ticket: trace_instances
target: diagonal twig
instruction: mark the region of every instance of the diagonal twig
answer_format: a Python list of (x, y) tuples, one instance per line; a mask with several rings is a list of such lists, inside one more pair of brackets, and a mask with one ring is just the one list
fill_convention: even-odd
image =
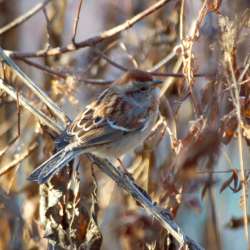
[(36, 143), (31, 144), (25, 151), (18, 155), (18, 157), (6, 165), (0, 168), (0, 177), (8, 172), (12, 169), (18, 164), (29, 156), (38, 146), (39, 145), (35, 142)]
[(180, 249), (185, 246), (188, 246), (190, 250), (201, 250), (204, 249), (187, 236), (183, 234), (182, 230), (180, 228), (173, 219), (169, 211), (160, 207), (154, 202), (151, 199), (147, 192), (141, 188), (128, 176), (123, 173), (117, 168), (112, 165), (108, 160), (100, 159), (92, 155), (88, 155), (91, 159), (97, 166), (99, 168), (115, 181), (117, 184), (125, 190), (137, 201), (145, 208), (147, 212), (154, 216), (154, 218), (158, 220), (163, 227), (171, 234), (180, 245)]
[(32, 90), (34, 94), (36, 94), (39, 99), (43, 101), (49, 107), (56, 117), (57, 117), (64, 123), (66, 123), (69, 119), (61, 109), (51, 100), (45, 92), (41, 91), (41, 89), (24, 73), (15, 63), (5, 52), (0, 46), (0, 56), (6, 64), (10, 66), (12, 69), (28, 87)]
[(24, 14), (18, 17), (14, 20), (12, 21), (8, 24), (1, 28), (0, 29), (0, 37), (3, 34), (20, 25), (26, 21), (42, 9), (52, 0), (46, 0), (45, 2), (39, 3)]
[(144, 18), (153, 13), (164, 6), (167, 3), (172, 0), (160, 0), (143, 11), (132, 17), (121, 24), (114, 27), (105, 31), (98, 35), (85, 40), (81, 42), (75, 43), (72, 42), (67, 45), (64, 47), (60, 47), (52, 48), (46, 51), (42, 50), (34, 52), (18, 52), (10, 51), (9, 54), (12, 58), (29, 57), (42, 57), (59, 55), (60, 54), (74, 51), (80, 49), (80, 48), (91, 47), (103, 41), (114, 37), (118, 35), (122, 32), (130, 28), (135, 24)]
[[(65, 128), (62, 126), (58, 124), (42, 112), (36, 108), (31, 104), (29, 100), (28, 100), (23, 96), (19, 93), (19, 104), (25, 108), (29, 111), (43, 123), (49, 127), (54, 131), (58, 133), (62, 132)], [(17, 97), (15, 89), (7, 84), (1, 79), (0, 80), (0, 89), (4, 90), (7, 93), (14, 99), (17, 100)]]
[(244, 221), (244, 227), (246, 239), (248, 242), (249, 237), (248, 228), (248, 214), (247, 193), (247, 185), (245, 175), (244, 161), (243, 156), (243, 148), (242, 127), (241, 107), (240, 100), (240, 95), (238, 83), (233, 69), (233, 63), (231, 58), (228, 54), (227, 59), (232, 80), (232, 84), (234, 88), (231, 92), (231, 96), (234, 101), (238, 122), (238, 129), (237, 127), (238, 133), (238, 147), (239, 153), (240, 169), (240, 173), (242, 184), (242, 194)]
[(76, 41), (76, 37), (78, 25), (79, 21), (80, 13), (83, 1), (84, 0), (79, 0), (79, 5), (77, 10), (77, 14), (75, 18), (73, 26), (73, 30), (72, 43), (74, 43), (75, 45)]

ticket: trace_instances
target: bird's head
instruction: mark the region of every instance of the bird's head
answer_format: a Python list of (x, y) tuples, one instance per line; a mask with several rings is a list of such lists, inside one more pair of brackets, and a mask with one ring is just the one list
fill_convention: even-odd
[(136, 70), (130, 70), (114, 83), (114, 85), (118, 87), (120, 90), (128, 95), (136, 96), (141, 97), (139, 96), (146, 98), (146, 97), (156, 93), (160, 91), (155, 89), (161, 85), (162, 81), (153, 79), (152, 75), (151, 74), (144, 71)]

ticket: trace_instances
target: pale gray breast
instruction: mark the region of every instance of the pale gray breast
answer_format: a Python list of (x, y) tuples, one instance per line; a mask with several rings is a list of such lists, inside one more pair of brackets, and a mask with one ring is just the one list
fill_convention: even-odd
[(136, 148), (143, 143), (146, 138), (150, 135), (152, 129), (155, 124), (158, 117), (158, 108), (156, 112), (151, 112), (149, 118), (148, 116), (148, 121), (146, 122), (144, 127), (139, 131), (135, 131), (127, 133), (122, 136), (121, 136), (120, 140), (116, 140), (115, 142), (105, 145), (101, 146), (99, 146), (93, 150), (93, 153), (100, 157), (105, 158), (117, 158), (126, 153), (131, 152)]

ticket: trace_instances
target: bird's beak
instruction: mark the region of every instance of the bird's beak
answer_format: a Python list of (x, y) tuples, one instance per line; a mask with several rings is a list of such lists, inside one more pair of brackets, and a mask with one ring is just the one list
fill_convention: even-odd
[(156, 87), (157, 87), (163, 83), (163, 81), (161, 80), (156, 79), (158, 80), (152, 80), (152, 85)]

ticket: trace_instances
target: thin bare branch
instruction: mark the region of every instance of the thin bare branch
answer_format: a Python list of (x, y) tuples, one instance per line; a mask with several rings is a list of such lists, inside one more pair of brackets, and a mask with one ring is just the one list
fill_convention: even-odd
[(118, 35), (122, 32), (130, 28), (135, 24), (143, 19), (161, 8), (167, 3), (172, 0), (162, 0), (158, 1), (154, 4), (138, 14), (122, 23), (122, 24), (116, 26), (110, 29), (103, 32), (97, 36), (88, 39), (78, 43), (74, 43), (72, 42), (67, 45), (64, 47), (60, 47), (52, 48), (46, 51), (42, 50), (34, 52), (17, 52), (9, 51), (9, 55), (13, 58), (28, 57), (42, 57), (59, 55), (60, 54), (75, 51), (82, 48), (88, 47), (92, 47), (104, 41), (105, 40), (112, 38)]
[(0, 172), (0, 176), (4, 175), (5, 174), (15, 167), (17, 165), (22, 161), (28, 157), (38, 146), (39, 145), (35, 142), (36, 143), (32, 143), (25, 151), (18, 155), (18, 157), (14, 159), (14, 160), (10, 162), (6, 165), (2, 167), (1, 166)]
[(242, 128), (241, 123), (242, 125), (241, 111), (240, 96), (239, 87), (237, 83), (237, 81), (233, 68), (233, 64), (230, 55), (229, 56), (228, 54), (227, 59), (229, 66), (230, 74), (231, 72), (232, 83), (234, 87), (234, 93), (232, 91), (232, 99), (234, 94), (234, 100), (235, 100), (234, 105), (235, 105), (238, 122), (238, 147), (239, 153), (240, 167), (240, 171), (242, 186), (242, 199), (243, 203), (244, 223), (244, 227), (246, 239), (248, 242), (249, 237), (248, 228), (248, 215), (247, 194), (247, 185), (245, 179), (244, 159), (243, 158), (243, 143), (242, 132)]
[(183, 26), (184, 18), (184, 10), (185, 0), (181, 0), (180, 15), (180, 23), (179, 27), (180, 33), (180, 39), (182, 42), (184, 35), (184, 24)]
[[(40, 64), (30, 60), (31, 59), (24, 58), (20, 58), (17, 60), (20, 60), (27, 64), (40, 70), (48, 74), (62, 79), (66, 79), (70, 74), (64, 73), (62, 72)], [(79, 81), (89, 84), (104, 86), (105, 85), (109, 85), (115, 81), (113, 80), (95, 79), (87, 78), (80, 76), (76, 76), (76, 80)], [(162, 72), (160, 73), (156, 72), (152, 72), (148, 71), (154, 76), (162, 77), (166, 77), (185, 78), (184, 74), (180, 73), (170, 73), (172, 72), (166, 73)], [(112, 65), (117, 68), (123, 71), (125, 71), (125, 67), (115, 62), (107, 56), (102, 52), (98, 50), (100, 52), (97, 52), (100, 56), (106, 60)], [(199, 74), (194, 74), (194, 77), (212, 77), (213, 75), (202, 73), (197, 73)]]
[[(62, 126), (58, 124), (42, 112), (36, 108), (35, 108), (33, 104), (32, 104), (23, 96), (19, 93), (19, 99), (20, 105), (24, 107), (40, 120), (42, 123), (46, 125), (54, 131), (58, 133), (61, 133), (65, 128)], [(17, 100), (17, 97), (16, 92), (12, 87), (7, 84), (1, 79), (0, 80), (0, 89), (4, 90), (7, 93), (15, 100)]]
[(122, 64), (117, 63), (104, 54), (102, 51), (94, 47), (93, 49), (95, 52), (96, 53), (99, 55), (103, 58), (113, 66), (119, 69), (124, 72), (129, 71), (130, 69), (121, 65)]
[(77, 14), (75, 18), (73, 26), (73, 30), (72, 43), (76, 44), (76, 37), (78, 25), (79, 21), (80, 13), (83, 1), (84, 0), (79, 0), (79, 5), (77, 10)]
[(44, 47), (44, 51), (47, 51), (50, 47), (51, 49), (51, 41), (52, 41), (50, 33), (51, 35), (52, 31), (51, 27), (50, 22), (47, 11), (44, 5), (43, 9), (43, 13), (46, 21), (46, 29), (47, 27), (46, 38), (47, 40)]
[[(52, 69), (49, 67), (32, 61), (26, 58), (21, 58), (17, 60), (19, 60), (23, 61), (25, 63), (42, 71), (48, 74), (62, 79), (66, 79), (70, 74), (66, 73), (53, 69)], [(80, 76), (76, 76), (76, 80), (84, 82), (88, 84), (101, 85), (99, 86), (107, 85), (111, 84), (114, 80), (93, 79), (85, 78)]]
[(44, 65), (42, 65), (40, 64), (30, 60), (26, 58), (21, 58), (18, 60), (20, 60), (27, 64), (28, 65), (29, 65), (45, 72), (48, 74), (52, 75), (59, 78), (65, 79), (67, 76), (68, 75), (62, 72), (56, 71), (58, 70), (50, 69), (52, 68)]
[(56, 117), (57, 117), (64, 123), (66, 123), (69, 119), (61, 109), (50, 99), (48, 95), (44, 92), (27, 76), (14, 62), (4, 51), (1, 47), (0, 50), (0, 56), (7, 65), (9, 65), (12, 69), (28, 87), (32, 90), (34, 94), (36, 94), (39, 99), (41, 100), (49, 107)]
[[(165, 77), (170, 77), (183, 78), (186, 76), (182, 73), (160, 72), (162, 73), (154, 72), (159, 69), (159, 67), (163, 66), (163, 64), (165, 64), (171, 59), (172, 59), (173, 54), (171, 52), (171, 54), (164, 58), (156, 65), (152, 68), (148, 70), (145, 71), (140, 69), (141, 71), (148, 72), (152, 75), (154, 76)], [(104, 53), (98, 49), (97, 48), (93, 48), (95, 52), (108, 62), (113, 66), (120, 70), (124, 72), (131, 70), (131, 68), (128, 68), (116, 62), (111, 59)], [(193, 77), (210, 77), (214, 76), (214, 74), (198, 73), (193, 75), (195, 76)], [(177, 68), (173, 71), (178, 72), (180, 68)]]
[(51, 0), (47, 0), (42, 3), (40, 3), (35, 6), (28, 11), (24, 14), (18, 17), (14, 20), (12, 21), (8, 24), (1, 28), (0, 29), (0, 36), (5, 33), (11, 30), (12, 29), (17, 27), (26, 21), (33, 16), (47, 5), (50, 1)]
[[(174, 78), (173, 77), (169, 77), (164, 83), (163, 87), (161, 89), (161, 95), (162, 97), (173, 83), (174, 82)], [(182, 58), (180, 58), (182, 57), (178, 58), (177, 63), (176, 61), (173, 71), (175, 75), (177, 71), (178, 72), (179, 72), (181, 68), (182, 64)]]
[(125, 54), (129, 60), (131, 62), (132, 62), (134, 68), (138, 68), (139, 66), (137, 61), (133, 55), (129, 53), (128, 49), (124, 42), (119, 42), (118, 44), (121, 49)]
[(238, 82), (242, 84), (242, 81), (244, 85), (244, 80), (243, 82), (244, 77), (249, 69), (250, 67), (250, 53), (247, 57), (246, 64), (242, 71), (242, 72), (238, 80)]
[(135, 184), (135, 182), (129, 176), (125, 175), (119, 169), (112, 165), (109, 161), (100, 159), (93, 156), (92, 154), (88, 156), (94, 161), (98, 168), (99, 168), (115, 181), (117, 184), (125, 190), (137, 201), (145, 208), (147, 212), (154, 216), (154, 218), (158, 220), (163, 227), (173, 236), (180, 245), (180, 249), (185, 246), (188, 246), (190, 250), (199, 249), (203, 249), (202, 247), (188, 237), (189, 236), (184, 235), (180, 228), (173, 219), (170, 212), (166, 209), (163, 209), (156, 204), (156, 203), (152, 201), (149, 195), (145, 191)]
[(152, 73), (156, 71), (160, 68), (166, 64), (176, 56), (176, 51), (174, 48), (171, 53), (170, 53), (166, 56), (159, 62), (150, 69), (149, 68), (149, 72), (153, 72)]

